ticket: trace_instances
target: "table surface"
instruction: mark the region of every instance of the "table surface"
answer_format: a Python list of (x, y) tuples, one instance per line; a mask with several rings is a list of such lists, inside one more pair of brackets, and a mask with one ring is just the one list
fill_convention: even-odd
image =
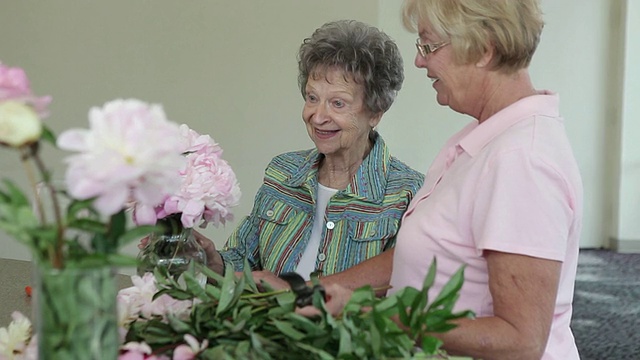
[[(8, 259), (4, 259), (0, 258), (0, 327), (7, 327), (11, 320), (11, 314), (15, 311), (19, 311), (29, 318), (33, 321), (32, 304), (32, 298), (27, 295), (25, 289), (28, 286), (35, 287), (35, 269), (33, 263), (29, 261)], [(131, 286), (130, 276), (118, 274), (116, 278), (119, 288), (123, 288)]]

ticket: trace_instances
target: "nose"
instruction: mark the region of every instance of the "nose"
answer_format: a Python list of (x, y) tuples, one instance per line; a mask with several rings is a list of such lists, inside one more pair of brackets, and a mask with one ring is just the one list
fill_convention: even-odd
[(310, 121), (316, 124), (321, 124), (327, 121), (329, 117), (328, 112), (328, 111), (325, 104), (321, 103), (316, 106), (315, 107), (313, 112), (311, 115)]
[(416, 53), (416, 55), (414, 59), (414, 65), (418, 68), (425, 68), (426, 70), (426, 58), (421, 55), (420, 53)]

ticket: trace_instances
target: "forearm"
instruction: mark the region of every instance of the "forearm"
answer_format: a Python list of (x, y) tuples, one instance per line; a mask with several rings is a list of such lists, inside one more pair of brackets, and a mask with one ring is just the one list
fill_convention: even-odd
[(443, 341), (443, 349), (452, 355), (461, 355), (488, 360), (495, 359), (532, 359), (539, 360), (543, 354), (547, 343), (547, 338), (536, 337), (532, 334), (526, 334), (499, 317), (485, 317), (474, 319), (460, 319), (456, 321), (458, 327), (445, 333), (428, 333), (428, 335), (436, 337)]
[(459, 327), (447, 333), (434, 335), (443, 340), (445, 349), (452, 353), (463, 353), (474, 358), (493, 359), (540, 359), (544, 353), (551, 330), (561, 266), (561, 262), (520, 255), (490, 251), (485, 251), (489, 272), (489, 287), (492, 300), (493, 316), (458, 320)]
[(208, 259), (208, 267), (213, 271), (219, 274), (224, 274), (225, 268), (225, 264), (222, 257), (218, 251), (214, 251), (210, 256), (211, 259)]
[(390, 249), (380, 254), (350, 268), (341, 272), (320, 278), (321, 283), (325, 286), (329, 284), (335, 283), (347, 288), (353, 290), (366, 285), (370, 285), (375, 289), (382, 289), (376, 292), (380, 296), (385, 294), (390, 281), (394, 249)]

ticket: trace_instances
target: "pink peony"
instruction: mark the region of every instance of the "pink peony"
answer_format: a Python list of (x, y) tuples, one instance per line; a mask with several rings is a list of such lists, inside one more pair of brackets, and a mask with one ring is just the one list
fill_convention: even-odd
[(198, 354), (203, 351), (207, 349), (208, 345), (208, 340), (204, 339), (201, 345), (195, 337), (189, 334), (185, 334), (184, 337), (186, 344), (183, 344), (176, 347), (173, 354), (173, 360), (191, 360), (195, 359)]
[(162, 219), (172, 214), (181, 213), (181, 222), (184, 227), (190, 228), (197, 224), (204, 228), (208, 223), (212, 223), (216, 226), (234, 218), (230, 209), (238, 204), (241, 194), (235, 174), (227, 162), (221, 158), (223, 149), (207, 135), (201, 135), (184, 124), (180, 126), (180, 130), (184, 144), (183, 152), (186, 159), (186, 166), (178, 173), (182, 182), (179, 190), (165, 198), (162, 205), (154, 208), (137, 204), (135, 210), (135, 221), (140, 224), (154, 224), (158, 219)]
[(134, 99), (128, 100), (117, 100), (107, 103), (101, 108), (92, 108), (89, 113), (90, 129), (73, 129), (63, 132), (58, 139), (58, 146), (63, 149), (79, 153), (65, 159), (69, 166), (66, 175), (66, 184), (71, 196), (78, 199), (96, 198), (93, 206), (103, 215), (111, 215), (121, 210), (131, 199), (142, 206), (155, 206), (161, 203), (168, 194), (172, 194), (178, 187), (181, 180), (174, 175), (184, 166), (184, 158), (180, 155), (184, 145), (178, 125), (169, 121), (160, 105), (150, 105)]
[(157, 356), (152, 353), (152, 350), (149, 345), (145, 343), (130, 342), (125, 344), (121, 348), (121, 353), (118, 358), (118, 360), (170, 360), (166, 355)]
[(20, 68), (10, 67), (0, 63), (0, 101), (4, 101), (11, 100), (21, 102), (32, 106), (40, 118), (46, 117), (48, 113), (47, 107), (51, 101), (51, 96), (38, 97), (34, 96), (31, 91), (29, 82), (24, 70)]

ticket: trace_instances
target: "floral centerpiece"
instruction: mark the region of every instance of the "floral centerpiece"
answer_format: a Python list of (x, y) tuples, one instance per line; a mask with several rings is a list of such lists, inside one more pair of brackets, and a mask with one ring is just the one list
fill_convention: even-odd
[[(192, 262), (206, 265), (206, 254), (196, 241), (192, 233), (192, 228), (197, 225), (203, 229), (209, 224), (217, 226), (233, 219), (233, 213), (229, 210), (237, 205), (241, 194), (236, 177), (230, 166), (222, 157), (222, 148), (208, 135), (201, 135), (184, 124), (180, 126), (180, 138), (183, 142), (182, 153), (186, 161), (185, 165), (177, 175), (181, 182), (178, 190), (166, 196), (160, 204), (154, 207), (141, 203), (135, 204), (134, 219), (137, 224), (153, 225), (159, 222), (163, 230), (153, 233), (139, 257), (138, 271), (141, 276), (146, 272), (153, 272), (154, 268), (160, 266), (167, 268), (173, 274), (178, 275), (187, 269)], [(201, 283), (207, 280), (201, 275)]]
[[(117, 288), (114, 281), (113, 266), (136, 265), (135, 258), (118, 253), (123, 246), (158, 230), (157, 226), (139, 224), (135, 226), (128, 225), (126, 211), (134, 204), (138, 210), (157, 208), (176, 199), (174, 208), (193, 221), (197, 216), (193, 198), (185, 204), (174, 196), (192, 188), (181, 189), (180, 173), (192, 178), (198, 178), (199, 167), (190, 167), (189, 163), (201, 165), (198, 155), (210, 151), (221, 154), (220, 148), (208, 146), (207, 137), (196, 136), (190, 129), (168, 120), (161, 106), (133, 99), (112, 101), (89, 111), (89, 129), (72, 129), (65, 131), (57, 138), (43, 123), (51, 97), (34, 97), (24, 70), (0, 64), (0, 145), (17, 151), (25, 169), (32, 196), (28, 196), (15, 181), (5, 178), (0, 186), (0, 229), (31, 249), (38, 276), (35, 294), (38, 331), (46, 333), (39, 341), (41, 358), (68, 359), (116, 359), (118, 348), (116, 301)], [(39, 154), (45, 142), (74, 153), (65, 159), (67, 167), (63, 186), (52, 181), (52, 174)], [(230, 217), (224, 203), (203, 212), (204, 219), (221, 222)], [(8, 350), (0, 338), (0, 352)], [(188, 147), (190, 155), (183, 156)]]

